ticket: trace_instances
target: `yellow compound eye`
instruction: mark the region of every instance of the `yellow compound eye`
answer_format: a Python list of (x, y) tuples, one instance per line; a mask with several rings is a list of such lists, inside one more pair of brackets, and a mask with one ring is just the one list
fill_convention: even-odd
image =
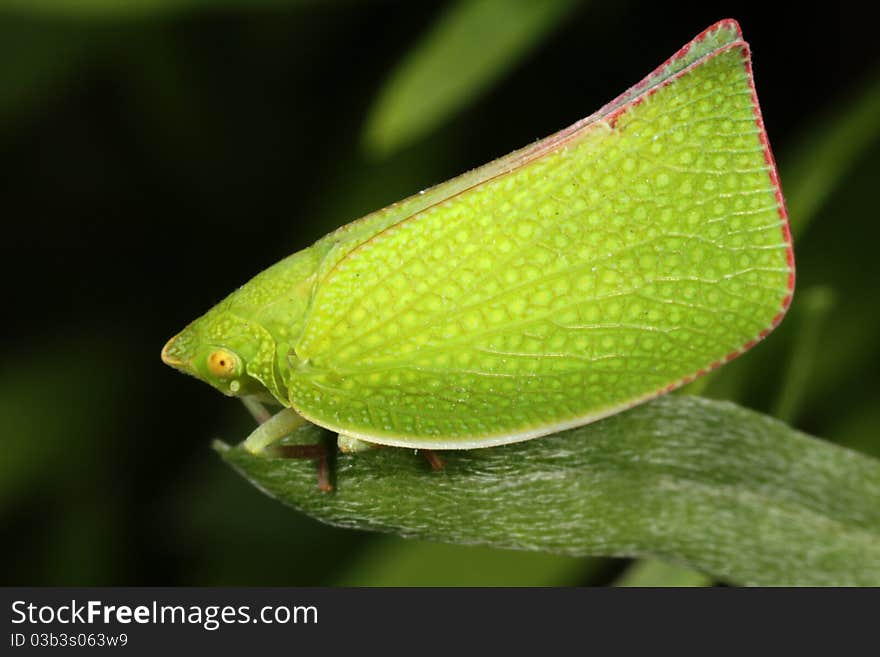
[(237, 357), (233, 354), (223, 349), (219, 349), (210, 353), (207, 360), (208, 369), (216, 376), (222, 378), (228, 378), (234, 375), (237, 363)]

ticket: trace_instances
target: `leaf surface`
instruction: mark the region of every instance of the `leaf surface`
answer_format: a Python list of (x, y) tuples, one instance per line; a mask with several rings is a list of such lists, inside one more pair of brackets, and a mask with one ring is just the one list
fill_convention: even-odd
[[(726, 583), (748, 585), (880, 585), (880, 462), (790, 429), (783, 423), (727, 403), (689, 397), (668, 396), (606, 420), (549, 437), (497, 448), (444, 453), (447, 467), (435, 473), (409, 449), (385, 449), (336, 459), (336, 491), (330, 494), (318, 492), (313, 462), (253, 456), (240, 447), (217, 446), (224, 459), (265, 492), (329, 524), (439, 541), (581, 555), (653, 557), (693, 568)], [(312, 443), (326, 433), (310, 425), (296, 439)]]

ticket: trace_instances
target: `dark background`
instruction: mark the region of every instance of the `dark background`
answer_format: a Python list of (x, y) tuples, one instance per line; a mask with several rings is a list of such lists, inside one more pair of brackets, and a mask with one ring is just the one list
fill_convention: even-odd
[[(859, 158), (815, 159), (812, 147), (880, 76), (876, 25), (853, 2), (782, 9), (771, 3), (584, 3), (524, 59), (430, 134), (384, 158), (364, 154), (361, 133), (371, 105), (393, 69), (449, 5), (443, 2), (202, 2), (138, 13), (53, 10), (43, 1), (0, 10), (0, 162), (2, 198), (3, 338), (0, 356), (0, 584), (63, 584), (580, 584), (609, 582), (624, 564), (421, 544), (325, 527), (263, 496), (222, 463), (209, 447), (214, 436), (237, 443), (252, 426), (242, 406), (161, 364), (158, 353), (166, 339), (249, 277), (345, 222), (537, 139), (584, 117), (645, 75), (706, 26), (724, 17), (737, 17), (752, 48), (759, 96), (785, 189), (788, 170), (827, 170), (836, 183), (796, 245), (800, 293), (821, 284), (835, 299), (809, 355), (814, 362), (794, 424), (807, 431), (876, 454), (880, 453), (877, 367), (880, 362), (876, 190), (880, 161), (875, 129), (849, 135), (861, 143)], [(720, 381), (707, 392), (772, 411), (789, 354), (810, 320), (796, 305), (783, 327), (744, 359), (738, 384)]]

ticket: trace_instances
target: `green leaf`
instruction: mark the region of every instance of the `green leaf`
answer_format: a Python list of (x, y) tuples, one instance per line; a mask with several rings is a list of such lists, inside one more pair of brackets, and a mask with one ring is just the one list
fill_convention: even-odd
[(793, 233), (796, 237), (805, 231), (825, 202), (868, 149), (880, 136), (880, 70), (853, 98), (835, 107), (833, 114), (824, 116), (813, 122), (796, 143), (796, 147), (785, 155), (781, 163), (781, 168)]
[(797, 314), (792, 320), (798, 324), (798, 330), (793, 343), (785, 376), (773, 416), (792, 424), (797, 418), (814, 369), (815, 356), (821, 344), (820, 340), (826, 321), (834, 303), (833, 289), (825, 286), (817, 286), (808, 289), (801, 293), (797, 307)]
[(712, 584), (712, 580), (701, 573), (682, 567), (655, 560), (643, 560), (635, 563), (626, 570), (613, 584), (619, 587), (693, 587), (708, 586)]
[(398, 538), (384, 537), (367, 548), (364, 554), (349, 563), (336, 583), (343, 586), (561, 586), (577, 582), (599, 569), (601, 561), (580, 559), (544, 553), (501, 550), (478, 546), (453, 545), (421, 541), (405, 541)]
[[(606, 420), (548, 437), (496, 448), (446, 452), (447, 467), (436, 473), (410, 450), (387, 449), (335, 459), (336, 491), (328, 494), (317, 491), (315, 463), (251, 455), (240, 447), (216, 446), (225, 459), (263, 491), (329, 524), (445, 542), (553, 552), (572, 555), (648, 556), (688, 566), (732, 584), (846, 585), (880, 585), (880, 462), (790, 429), (780, 422), (727, 403), (696, 398), (668, 396)], [(326, 434), (318, 427), (305, 427), (296, 439), (314, 442)]]
[(459, 0), (440, 18), (393, 72), (379, 94), (366, 122), (364, 141), (367, 151), (376, 155), (386, 155), (412, 142), (430, 131), (477, 97), (512, 68), (565, 17), (576, 0)]

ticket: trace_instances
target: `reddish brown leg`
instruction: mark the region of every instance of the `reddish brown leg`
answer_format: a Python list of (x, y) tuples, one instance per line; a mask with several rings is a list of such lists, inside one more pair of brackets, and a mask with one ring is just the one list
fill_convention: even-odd
[(421, 452), (431, 467), (433, 471), (438, 471), (444, 468), (445, 464), (445, 460), (438, 454), (435, 451), (427, 449), (422, 449)]
[(333, 486), (330, 482), (330, 476), (327, 449), (323, 444), (314, 444), (312, 445), (281, 445), (276, 448), (278, 455), (285, 458), (306, 459), (317, 459), (318, 463), (318, 489), (324, 492), (329, 492), (333, 490)]

